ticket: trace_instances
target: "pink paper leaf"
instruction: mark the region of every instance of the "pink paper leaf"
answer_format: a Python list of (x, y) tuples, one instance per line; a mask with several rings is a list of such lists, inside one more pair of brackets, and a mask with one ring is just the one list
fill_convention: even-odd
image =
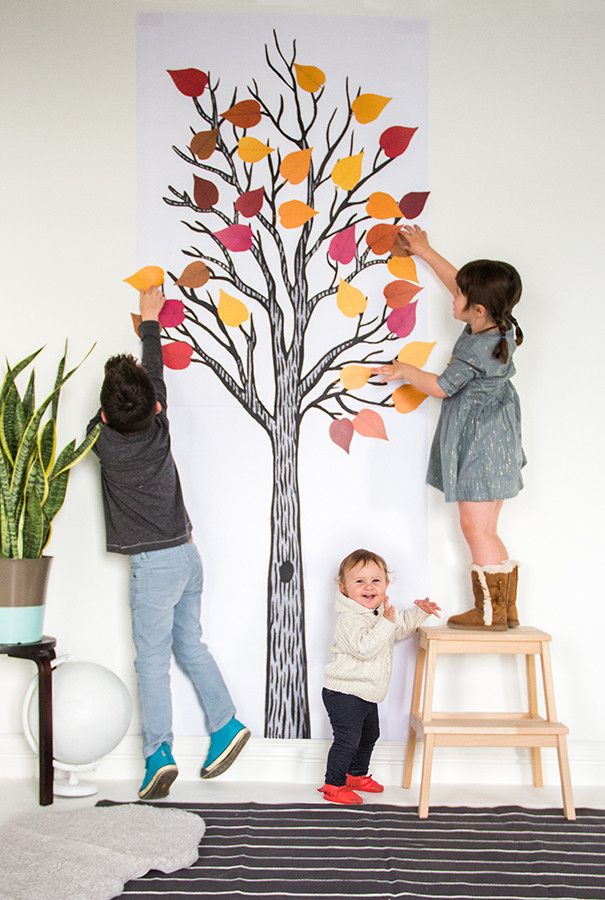
[(348, 418), (342, 418), (332, 421), (329, 427), (329, 434), (332, 441), (348, 453), (350, 445), (354, 432), (353, 423)]
[(218, 238), (225, 248), (234, 252), (239, 252), (251, 249), (253, 236), (250, 226), (246, 225), (235, 224), (213, 233)]
[(355, 238), (355, 225), (352, 225), (337, 234), (332, 238), (329, 246), (328, 255), (333, 260), (347, 265), (355, 257), (357, 249)]
[(403, 338), (408, 336), (414, 329), (416, 322), (416, 312), (417, 300), (403, 307), (395, 309), (387, 318), (386, 322), (388, 329), (399, 337)]
[(160, 325), (167, 328), (179, 326), (183, 321), (185, 317), (184, 312), (185, 308), (183, 302), (177, 299), (166, 299), (159, 316)]
[(364, 436), (386, 440), (388, 439), (382, 417), (375, 411), (368, 409), (362, 409), (355, 417), (353, 421), (353, 427), (355, 431)]

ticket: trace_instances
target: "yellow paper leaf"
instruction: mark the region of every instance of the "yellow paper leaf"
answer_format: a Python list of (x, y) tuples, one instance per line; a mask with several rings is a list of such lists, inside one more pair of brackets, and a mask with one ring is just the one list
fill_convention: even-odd
[(292, 184), (299, 184), (306, 178), (309, 172), (312, 148), (307, 148), (302, 150), (292, 152), (284, 157), (280, 166), (280, 173), (283, 178)]
[(359, 95), (352, 103), (351, 106), (355, 119), (361, 124), (369, 123), (377, 118), (388, 103), (390, 102), (391, 98), (370, 93)]
[(390, 194), (382, 192), (373, 192), (370, 196), (366, 205), (366, 211), (372, 218), (380, 219), (401, 218), (401, 212), (397, 203)]
[(398, 278), (418, 283), (418, 278), (416, 266), (413, 257), (392, 257), (388, 260), (387, 265), (389, 272)]
[(275, 149), (270, 147), (253, 137), (246, 136), (241, 138), (238, 143), (238, 155), (244, 162), (251, 163), (259, 162), (272, 152)]
[(145, 291), (152, 287), (160, 287), (164, 282), (164, 271), (161, 267), (155, 266), (145, 266), (132, 275), (123, 280), (128, 283), (138, 291)]
[(331, 174), (332, 179), (335, 184), (347, 191), (352, 190), (361, 178), (361, 174), (363, 151), (358, 154), (343, 158), (336, 163)]
[(420, 368), (424, 366), (436, 342), (427, 342), (413, 341), (405, 345), (400, 352), (397, 357), (400, 362), (407, 363)]
[(301, 89), (311, 93), (314, 93), (320, 89), (325, 82), (326, 78), (325, 73), (319, 67), (300, 65), (295, 63), (294, 66), (296, 74), (296, 79), (298, 84)]
[(408, 413), (413, 411), (420, 406), (422, 402), (426, 399), (427, 395), (411, 385), (407, 384), (398, 388), (393, 392), (392, 397), (396, 410), (401, 413)]
[(219, 296), (219, 302), (217, 310), (219, 317), (224, 324), (231, 327), (237, 327), (249, 318), (249, 310), (242, 301), (228, 294), (221, 289)]
[(371, 370), (367, 367), (356, 365), (350, 365), (342, 369), (340, 375), (340, 379), (344, 387), (348, 390), (352, 390), (360, 388), (366, 385), (371, 375)]
[(313, 209), (302, 201), (296, 200), (292, 200), (284, 203), (279, 206), (278, 211), (281, 225), (285, 228), (296, 228), (302, 226), (318, 213)]
[(340, 280), (339, 286), (337, 292), (337, 306), (344, 315), (348, 317), (354, 317), (364, 312), (367, 305), (367, 298), (359, 289), (354, 287), (344, 280)]

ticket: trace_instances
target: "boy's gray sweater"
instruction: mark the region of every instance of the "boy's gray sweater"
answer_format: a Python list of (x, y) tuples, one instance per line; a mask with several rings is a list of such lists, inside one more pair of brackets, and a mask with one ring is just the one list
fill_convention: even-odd
[[(163, 376), (163, 364), (158, 322), (145, 320), (140, 326), (139, 331), (142, 341), (142, 363), (152, 382), (158, 400), (162, 407), (151, 426), (143, 432), (124, 435), (104, 424), (94, 450), (100, 460), (106, 531), (107, 550), (129, 555), (181, 545), (190, 539), (191, 525), (184, 503), (177, 469), (172, 455), (167, 414), (167, 394)], [(87, 430), (91, 430), (101, 419), (100, 412), (89, 422)]]

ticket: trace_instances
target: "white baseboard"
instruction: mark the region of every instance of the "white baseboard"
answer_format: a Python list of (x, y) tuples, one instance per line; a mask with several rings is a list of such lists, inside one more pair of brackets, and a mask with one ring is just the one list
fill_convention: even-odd
[[(326, 740), (278, 740), (253, 737), (231, 769), (221, 776), (221, 780), (233, 782), (269, 782), (318, 784), (323, 781), (326, 757), (330, 742)], [(493, 784), (532, 785), (529, 751), (518, 749), (444, 747), (435, 749), (433, 764), (432, 782), (436, 784)], [(572, 782), (578, 786), (605, 786), (605, 742), (569, 741), (569, 751)], [(97, 764), (96, 775), (99, 780), (140, 779), (142, 765), (140, 737), (129, 734), (112, 753)], [(21, 734), (0, 735), (0, 771), (5, 779), (33, 777), (37, 770), (37, 760)], [(376, 746), (372, 761), (372, 773), (386, 785), (400, 786), (403, 766), (404, 746), (398, 743), (384, 741)], [(196, 780), (208, 745), (208, 737), (176, 737), (173, 750), (183, 780)], [(559, 775), (555, 749), (546, 748), (542, 754), (545, 785), (559, 785)], [(413, 782), (418, 783), (422, 747), (417, 745)]]

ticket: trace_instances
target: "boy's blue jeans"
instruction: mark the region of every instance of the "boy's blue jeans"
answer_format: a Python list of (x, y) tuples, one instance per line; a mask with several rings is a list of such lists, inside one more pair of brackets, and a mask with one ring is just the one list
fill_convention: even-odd
[(172, 747), (172, 706), (170, 680), (170, 663), (172, 652), (178, 664), (192, 682), (206, 719), (207, 731), (211, 733), (223, 727), (235, 714), (235, 708), (217, 665), (202, 638), (200, 617), (203, 574), (200, 556), (194, 544), (186, 543), (175, 547), (131, 555), (131, 581), (130, 594), (133, 636), (136, 652), (135, 667), (138, 678), (144, 758), (150, 756), (165, 741)]

